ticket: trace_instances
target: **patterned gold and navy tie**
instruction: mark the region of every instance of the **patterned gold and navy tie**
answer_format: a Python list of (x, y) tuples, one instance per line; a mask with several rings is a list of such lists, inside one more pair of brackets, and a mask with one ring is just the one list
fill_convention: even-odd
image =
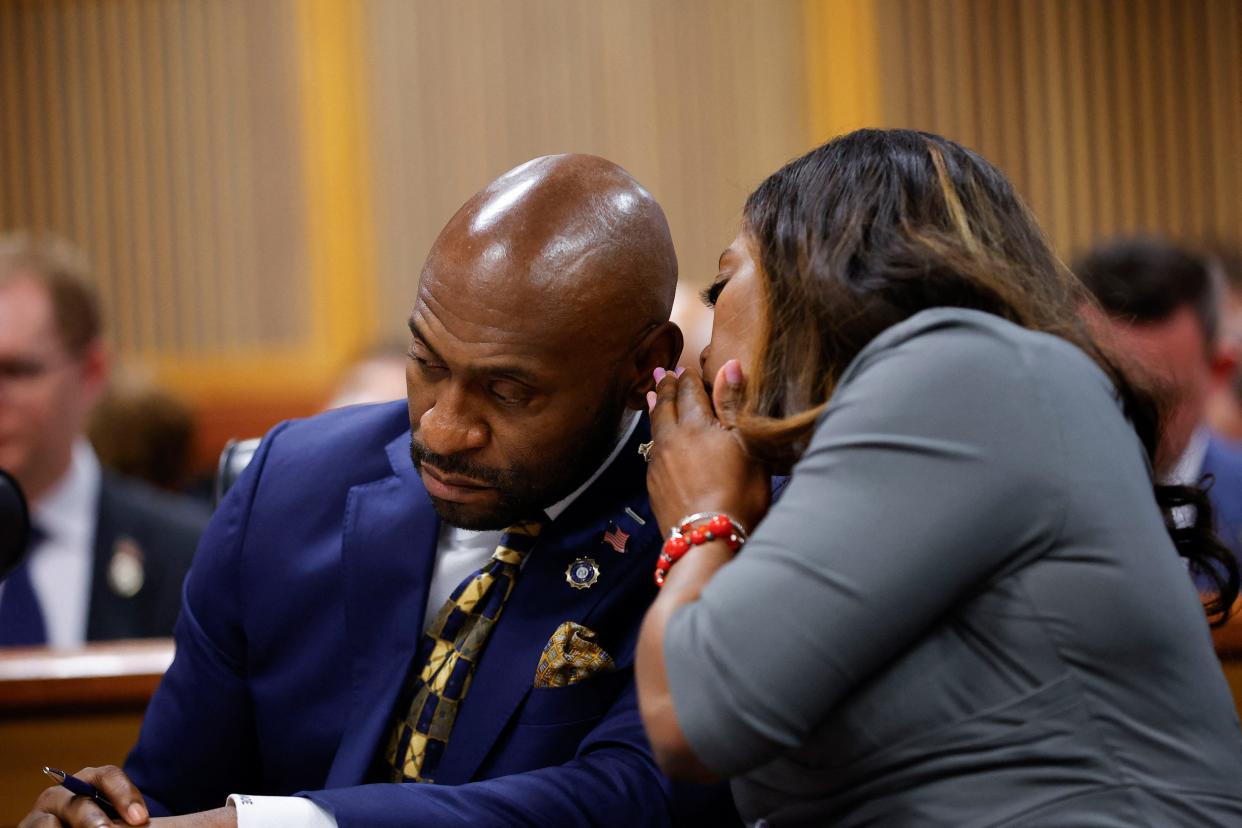
[(432, 782), (457, 714), (458, 708), (468, 691), (475, 666), (513, 588), (523, 560), (530, 551), (544, 525), (542, 521), (525, 521), (509, 527), (486, 565), (463, 581), (454, 591), (428, 629), (419, 652), (426, 654), (422, 669), (413, 675), (413, 685), (406, 693), (412, 700), (404, 717), (397, 722), (386, 750), (385, 757), (395, 782)]

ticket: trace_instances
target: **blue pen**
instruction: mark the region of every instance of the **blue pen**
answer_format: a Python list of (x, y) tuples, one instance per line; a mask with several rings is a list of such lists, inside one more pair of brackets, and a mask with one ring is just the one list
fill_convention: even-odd
[(119, 814), (109, 801), (105, 798), (103, 794), (91, 784), (63, 771), (54, 768), (44, 767), (42, 772), (56, 780), (61, 785), (76, 795), (86, 797), (95, 802), (110, 819), (120, 819)]

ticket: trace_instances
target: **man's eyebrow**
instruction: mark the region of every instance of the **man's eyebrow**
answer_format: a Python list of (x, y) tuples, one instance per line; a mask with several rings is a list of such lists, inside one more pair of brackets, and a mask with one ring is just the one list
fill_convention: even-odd
[(720, 294), (729, 281), (729, 277), (719, 277), (709, 287), (702, 290), (699, 295), (704, 304), (709, 308), (713, 308)]
[(435, 360), (441, 360), (440, 355), (429, 344), (425, 335), (420, 330), (413, 317), (408, 320), (408, 326), (414, 338), (421, 343)]
[[(490, 376), (509, 378), (522, 383), (534, 386), (538, 384), (539, 378), (535, 373), (519, 365), (513, 364), (501, 364), (480, 369), (476, 372)], [(427, 341), (426, 337), (420, 330), (413, 317), (408, 320), (408, 326), (413, 336), (425, 348), (429, 351), (432, 358), (442, 363), (443, 359)]]

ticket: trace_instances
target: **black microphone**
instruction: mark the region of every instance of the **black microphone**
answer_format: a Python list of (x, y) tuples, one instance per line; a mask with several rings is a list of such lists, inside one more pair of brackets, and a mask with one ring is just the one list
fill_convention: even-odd
[(26, 499), (18, 483), (8, 472), (0, 468), (0, 583), (20, 565), (26, 554), (30, 533), (30, 520)]

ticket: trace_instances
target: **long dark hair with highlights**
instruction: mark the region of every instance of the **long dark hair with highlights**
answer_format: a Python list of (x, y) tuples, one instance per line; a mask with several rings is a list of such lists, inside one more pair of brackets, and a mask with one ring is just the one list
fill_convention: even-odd
[[(1055, 256), (1029, 210), (1000, 171), (981, 156), (941, 136), (916, 131), (864, 129), (840, 137), (787, 164), (762, 183), (747, 199), (742, 220), (763, 274), (766, 327), (744, 414), (737, 423), (753, 453), (781, 466), (800, 456), (843, 371), (864, 346), (882, 331), (920, 311), (935, 307), (960, 307), (991, 313), (1021, 326), (1059, 336), (1085, 351), (1113, 381), (1126, 413), (1152, 459), (1160, 436), (1161, 412), (1154, 395), (1125, 376), (1092, 337), (1080, 310), (1093, 301), (1079, 280)], [(1156, 497), (1178, 552), (1214, 586), (1204, 605), (1216, 624), (1224, 623), (1239, 591), (1239, 564), (1212, 532), (1212, 510), (1204, 491), (1197, 487), (1155, 485)], [(1173, 520), (1174, 507), (1193, 506), (1194, 523), (1182, 526)]]

